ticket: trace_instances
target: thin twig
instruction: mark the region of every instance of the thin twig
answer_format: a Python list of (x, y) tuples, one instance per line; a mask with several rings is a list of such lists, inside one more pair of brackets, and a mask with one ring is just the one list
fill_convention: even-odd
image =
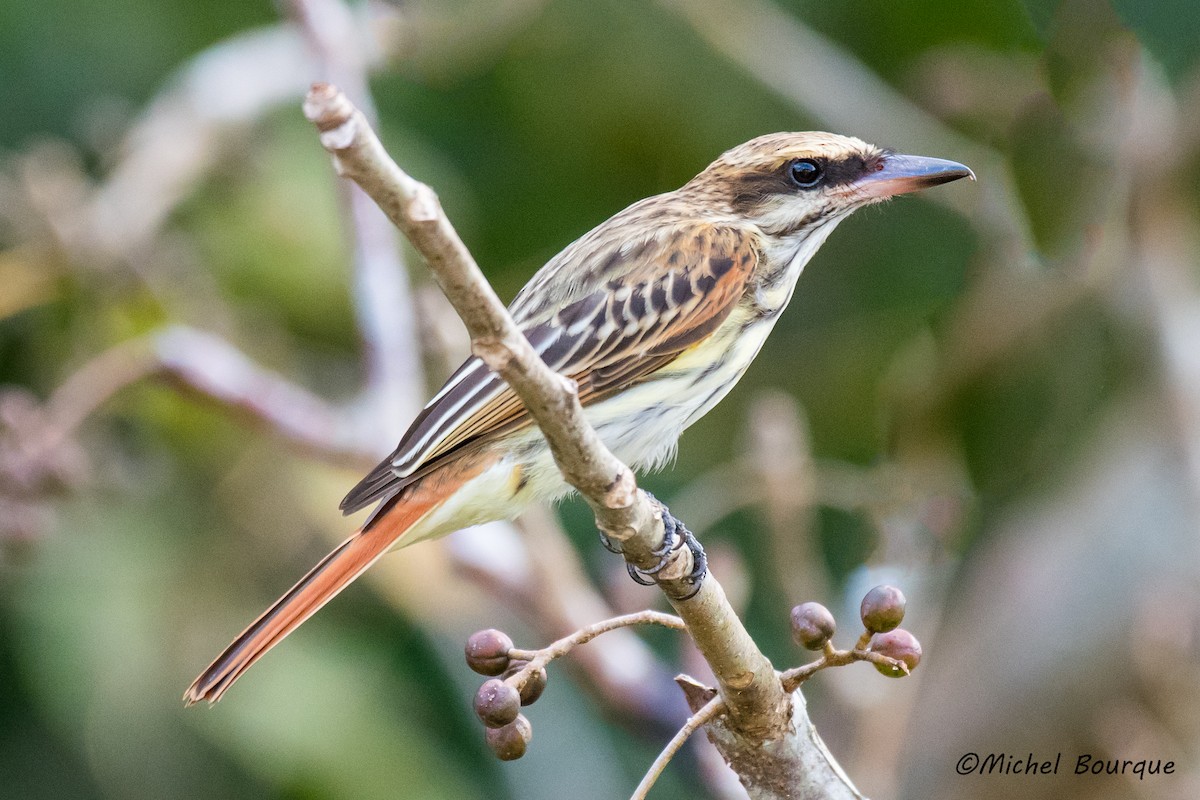
[(584, 644), (605, 633), (622, 628), (639, 625), (658, 625), (675, 630), (686, 631), (686, 626), (681, 618), (676, 616), (652, 610), (644, 610), (601, 621), (585, 627), (566, 636), (539, 650), (524, 650), (513, 648), (508, 652), (511, 658), (529, 661), (523, 671), (532, 672), (545, 666), (552, 661), (569, 653), (574, 647)]
[(630, 800), (644, 800), (666, 767), (678, 751), (695, 732), (726, 710), (724, 700), (718, 695), (690, 717), (664, 748), (643, 777), (633, 794)]
[(907, 676), (911, 673), (905, 662), (871, 651), (859, 648), (848, 650), (834, 650), (830, 648), (820, 659), (798, 667), (792, 668), (780, 673), (780, 678), (785, 690), (790, 693), (796, 690), (806, 681), (818, 672), (826, 668), (842, 666), (861, 661), (897, 669)]
[(679, 617), (652, 610), (643, 610), (590, 624), (538, 650), (510, 649), (508, 654), (511, 659), (528, 662), (513, 675), (506, 679), (515, 689), (522, 690), (531, 678), (553, 661), (568, 654), (578, 646), (589, 642), (603, 634), (639, 625), (659, 625), (673, 630), (686, 631), (686, 624)]

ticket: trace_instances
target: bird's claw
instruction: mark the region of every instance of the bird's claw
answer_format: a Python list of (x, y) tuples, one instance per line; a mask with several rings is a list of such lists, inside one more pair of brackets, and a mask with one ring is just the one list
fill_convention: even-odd
[(631, 578), (639, 584), (648, 586), (656, 584), (654, 576), (663, 570), (669, 562), (671, 553), (684, 545), (691, 551), (693, 562), (693, 570), (683, 579), (694, 588), (687, 595), (678, 599), (686, 601), (697, 594), (707, 570), (707, 558), (704, 550), (692, 532), (688, 530), (683, 522), (672, 515), (666, 505), (648, 493), (648, 497), (660, 506), (664, 531), (663, 544), (652, 553), (658, 560), (654, 566), (643, 569), (627, 562), (627, 571)]
[(602, 546), (610, 553), (618, 555), (622, 555), (623, 551), (621, 547), (613, 542), (602, 530), (599, 534), (599, 536)]

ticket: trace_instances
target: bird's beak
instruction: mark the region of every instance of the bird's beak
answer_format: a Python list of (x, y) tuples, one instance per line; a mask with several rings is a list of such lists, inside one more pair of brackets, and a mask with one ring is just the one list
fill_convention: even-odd
[(966, 165), (947, 160), (918, 156), (890, 154), (882, 159), (876, 170), (857, 180), (852, 185), (854, 193), (859, 198), (877, 200), (920, 190), (966, 177), (975, 180), (975, 174)]

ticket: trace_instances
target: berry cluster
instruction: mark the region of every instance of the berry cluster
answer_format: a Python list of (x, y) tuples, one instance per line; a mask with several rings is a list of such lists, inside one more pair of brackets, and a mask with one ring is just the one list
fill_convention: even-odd
[[(655, 624), (678, 630), (686, 630), (680, 618), (648, 610), (606, 620), (583, 628), (541, 650), (518, 650), (508, 635), (492, 628), (471, 634), (465, 648), (466, 663), (475, 672), (488, 677), (474, 696), (474, 711), (486, 727), (486, 743), (498, 758), (508, 761), (523, 757), (532, 738), (532, 724), (520, 710), (538, 700), (547, 684), (546, 664), (607, 631), (636, 624)], [(916, 667), (921, 657), (921, 646), (911, 633), (898, 627), (903, 620), (906, 600), (900, 590), (890, 586), (877, 586), (865, 595), (861, 605), (861, 617), (865, 630), (851, 650), (836, 650), (831, 642), (837, 626), (827, 607), (815, 602), (802, 603), (791, 610), (793, 637), (800, 646), (823, 653), (818, 660), (779, 674), (785, 690), (790, 692), (821, 669), (868, 660), (887, 677), (903, 677)]]
[[(861, 602), (860, 615), (865, 631), (853, 651), (883, 656), (906, 667), (902, 670), (896, 663), (880, 660), (871, 660), (877, 670), (887, 677), (903, 677), (918, 666), (922, 652), (920, 642), (909, 632), (899, 627), (904, 617), (906, 601), (902, 592), (893, 586), (879, 585), (870, 590)], [(831, 647), (830, 642), (836, 628), (833, 616), (825, 606), (815, 602), (806, 602), (793, 608), (791, 612), (792, 635), (797, 644), (809, 650), (824, 651)]]
[(495, 676), (484, 682), (474, 697), (474, 710), (486, 728), (486, 740), (489, 747), (498, 758), (507, 761), (522, 758), (532, 737), (532, 725), (519, 710), (532, 704), (541, 696), (547, 684), (547, 673), (544, 667), (529, 669), (529, 661), (511, 658), (509, 653), (514, 649), (513, 640), (506, 634), (493, 628), (474, 633), (469, 637), (465, 650), (467, 664), (476, 673), (487, 676)]

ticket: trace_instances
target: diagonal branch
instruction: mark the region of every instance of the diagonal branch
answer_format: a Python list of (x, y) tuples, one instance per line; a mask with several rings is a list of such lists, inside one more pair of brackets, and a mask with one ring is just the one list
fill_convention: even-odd
[[(652, 552), (662, 541), (662, 528), (646, 498), (639, 493), (631, 471), (611, 454), (585, 420), (573, 383), (547, 368), (523, 336), (446, 217), (433, 190), (404, 173), (387, 154), (364, 117), (339, 90), (327, 84), (315, 84), (306, 101), (305, 112), (321, 132), (321, 143), (333, 154), (338, 173), (356, 182), (368, 193), (430, 263), (434, 276), (466, 324), (475, 354), (513, 386), (544, 433), (567, 480), (578, 488), (595, 510), (600, 527), (612, 540), (630, 544), (629, 552), (639, 566), (648, 567), (654, 563)], [(658, 529), (651, 541), (635, 541), (637, 532)]]
[(654, 784), (678, 751), (694, 733), (717, 717), (724, 709), (724, 702), (718, 696), (713, 698), (698, 711), (693, 714), (664, 748), (643, 777), (630, 800), (645, 800)]
[(173, 325), (142, 337), (124, 341), (96, 355), (68, 377), (46, 400), (46, 422), (37, 435), (40, 449), (53, 449), (72, 436), (80, 425), (123, 388), (153, 377), (175, 384), (183, 390), (240, 413), (253, 422), (266, 427), (292, 445), (332, 464), (359, 465), (372, 462), (376, 456), (370, 442), (359, 435), (348, 414), (307, 390), (256, 363), (223, 337), (182, 325)]
[(175, 325), (154, 334), (141, 343), (148, 351), (154, 373), (178, 385), (185, 390), (219, 403), (224, 408), (236, 410), (253, 422), (267, 426), (272, 432), (300, 450), (334, 464), (355, 465), (372, 462), (377, 456), (374, 440), (360, 431), (349, 414), (275, 372), (257, 364), (226, 340), (216, 335), (185, 326)]

